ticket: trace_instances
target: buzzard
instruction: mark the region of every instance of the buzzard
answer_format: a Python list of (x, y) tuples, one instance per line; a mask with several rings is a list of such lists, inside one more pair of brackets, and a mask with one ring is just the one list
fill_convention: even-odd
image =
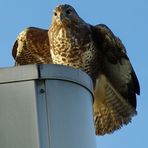
[(94, 122), (97, 135), (103, 135), (109, 133), (111, 133), (125, 125), (129, 123), (134, 115), (136, 115), (136, 94), (140, 95), (140, 90), (139, 83), (133, 68), (127, 55), (126, 50), (123, 44), (119, 38), (113, 34), (113, 33), (105, 24), (101, 24), (94, 26), (87, 23), (79, 16), (73, 7), (67, 4), (56, 6), (53, 12), (52, 23), (48, 30), (32, 27), (26, 29), (19, 34), (13, 47), (13, 56), (16, 62), (16, 65), (34, 64), (35, 63), (44, 64), (48, 63), (59, 64), (65, 65), (80, 69), (86, 72), (92, 79), (94, 83), (94, 102), (93, 106), (94, 112)]

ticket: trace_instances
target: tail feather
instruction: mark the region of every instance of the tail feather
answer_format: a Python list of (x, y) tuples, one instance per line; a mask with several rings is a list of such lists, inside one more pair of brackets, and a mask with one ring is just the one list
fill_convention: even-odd
[(94, 93), (95, 98), (94, 103), (94, 119), (96, 131), (97, 136), (98, 135), (103, 135), (107, 133), (111, 133), (118, 129), (120, 129), (123, 125), (127, 125), (131, 120), (132, 116), (136, 115), (136, 110), (117, 92), (108, 80), (104, 75), (101, 75), (97, 81)]

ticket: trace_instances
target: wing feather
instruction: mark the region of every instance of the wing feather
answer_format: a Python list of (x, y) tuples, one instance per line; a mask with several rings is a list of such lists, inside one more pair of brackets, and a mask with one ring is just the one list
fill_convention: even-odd
[(127, 102), (115, 89), (109, 81), (105, 75), (101, 74), (97, 80), (96, 84), (96, 88), (94, 94), (94, 119), (96, 131), (97, 136), (98, 135), (103, 135), (107, 133), (111, 133), (120, 128), (125, 124), (125, 125), (129, 123), (131, 120), (132, 116), (136, 115), (137, 113), (134, 107), (130, 106)]
[(126, 53), (126, 50), (123, 44), (119, 38), (115, 36), (112, 32), (106, 25), (101, 24), (94, 27), (92, 27), (92, 32), (94, 41), (96, 45), (97, 50), (101, 51), (102, 55), (102, 61), (100, 71), (97, 78), (96, 83), (96, 85), (94, 93), (95, 98), (94, 107), (94, 118), (96, 129), (96, 134), (102, 135), (107, 133), (111, 133), (123, 126), (123, 125), (128, 123), (131, 121), (131, 117), (136, 114), (136, 94), (140, 94), (140, 89), (138, 80), (133, 68), (128, 57)]
[(46, 30), (38, 28), (33, 27), (29, 27), (21, 32), (18, 36), (15, 42), (12, 50), (12, 54), (16, 62), (16, 65), (36, 64), (41, 64), (52, 63), (50, 52), (50, 49), (48, 35), (48, 30)]
[[(101, 45), (99, 45), (102, 52), (103, 58), (102, 67), (102, 71), (106, 76), (112, 84), (123, 96), (128, 101), (132, 99), (134, 98), (128, 98), (128, 94), (132, 93), (139, 94), (140, 94), (140, 88), (138, 80), (130, 61), (126, 53), (126, 50), (123, 44), (119, 38), (115, 36), (112, 32), (106, 25), (101, 24), (94, 27), (98, 30), (101, 40)], [(135, 107), (137, 106), (134, 106), (135, 102), (134, 104), (130, 104)]]

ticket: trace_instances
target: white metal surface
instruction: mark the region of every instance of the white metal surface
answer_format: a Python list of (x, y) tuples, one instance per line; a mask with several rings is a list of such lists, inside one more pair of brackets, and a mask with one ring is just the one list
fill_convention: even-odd
[(93, 115), (92, 106), (93, 100), (91, 90), (92, 92), (92, 83), (89, 77), (85, 73), (75, 69), (64, 66), (54, 65), (29, 65), (27, 66), (23, 66), (7, 69), (1, 69), (0, 72), (1, 73), (0, 80), (0, 147), (5, 148), (73, 148), (96, 148), (94, 125), (93, 120)]
[(2, 84), (0, 86), (0, 148), (39, 148), (38, 128), (37, 117), (36, 98), (34, 81), (25, 81), (27, 82), (22, 82)]
[(95, 148), (95, 135), (93, 119), (92, 103), (92, 97), (89, 91), (83, 87), (74, 83), (69, 82), (65, 81), (62, 82), (57, 80), (49, 80), (51, 81), (46, 81), (45, 85), (47, 90), (47, 115), (48, 119), (49, 131), (50, 142), (51, 148)]

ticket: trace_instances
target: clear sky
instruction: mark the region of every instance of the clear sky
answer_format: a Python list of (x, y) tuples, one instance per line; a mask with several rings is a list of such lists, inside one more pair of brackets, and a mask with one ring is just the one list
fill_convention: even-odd
[(148, 147), (148, 114), (148, 99), (147, 95), (148, 89), (148, 65), (148, 55), (147, 57), (148, 51), (148, 1), (146, 0), (93, 0), (88, 1), (86, 0), (52, 0), (54, 1), (48, 0), (1, 0), (0, 5), (0, 67), (8, 67), (14, 65), (14, 61), (11, 54), (12, 47), (17, 36), (23, 29), (29, 26), (33, 26), (48, 29), (51, 22), (52, 10), (59, 4), (64, 3), (71, 4), (77, 11), (82, 18), (87, 22), (94, 25), (96, 24), (103, 23), (110, 27), (113, 32), (122, 40), (127, 49), (127, 52), (139, 79), (141, 87), (141, 94), (138, 98), (138, 115), (134, 117), (132, 123), (111, 135), (107, 135), (102, 137), (96, 137), (97, 144), (97, 148), (144, 148)]

